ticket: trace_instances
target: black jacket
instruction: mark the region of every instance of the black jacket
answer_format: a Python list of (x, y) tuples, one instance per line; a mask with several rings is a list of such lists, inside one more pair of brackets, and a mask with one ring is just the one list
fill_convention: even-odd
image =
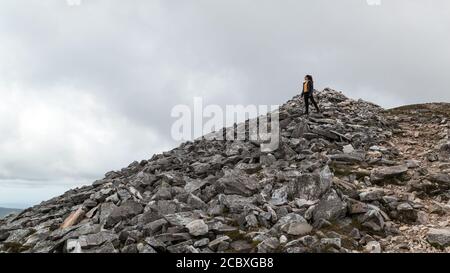
[(309, 95), (312, 94), (313, 90), (314, 92), (314, 86), (313, 81), (308, 81), (307, 84), (307, 90), (305, 90), (304, 86), (305, 87), (303, 83), (303, 87), (302, 95), (306, 93)]

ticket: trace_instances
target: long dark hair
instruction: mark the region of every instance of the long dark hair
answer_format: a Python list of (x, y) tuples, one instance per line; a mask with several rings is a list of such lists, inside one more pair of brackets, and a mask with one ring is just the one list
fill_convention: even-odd
[(313, 77), (310, 75), (306, 75), (306, 77), (309, 81), (313, 82)]

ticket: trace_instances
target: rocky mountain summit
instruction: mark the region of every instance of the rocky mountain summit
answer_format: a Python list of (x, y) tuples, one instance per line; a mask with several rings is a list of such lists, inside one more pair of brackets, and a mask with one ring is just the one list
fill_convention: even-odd
[(262, 153), (258, 141), (231, 141), (201, 139), (184, 143), (171, 151), (154, 156), (149, 160), (134, 162), (124, 169), (107, 173), (103, 179), (96, 181), (91, 185), (75, 189), (19, 213), (0, 220), (0, 252), (91, 253), (207, 253), (211, 252), (256, 253), (286, 252), (291, 253), (314, 252), (450, 252), (449, 208), (450, 186), (450, 142), (449, 138), (450, 104), (430, 104), (410, 106), (387, 110), (368, 102), (349, 99), (341, 93), (330, 89), (315, 93), (323, 111), (304, 117), (302, 101), (298, 95), (283, 105), (279, 111), (281, 141), (278, 149), (271, 153)]

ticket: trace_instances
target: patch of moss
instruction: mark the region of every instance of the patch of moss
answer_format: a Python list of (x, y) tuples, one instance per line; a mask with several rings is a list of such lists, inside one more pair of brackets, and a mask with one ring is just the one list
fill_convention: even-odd
[[(252, 251), (256, 249), (257, 247), (261, 242), (262, 241), (257, 241), (253, 240), (249, 237), (246, 236), (247, 233), (238, 232), (240, 231), (238, 230), (234, 230), (236, 231), (232, 231), (224, 233), (226, 235), (229, 237), (230, 237), (231, 241), (245, 241), (251, 245), (251, 247)], [(257, 229), (253, 230), (256, 231), (257, 231)], [(281, 251), (281, 246), (280, 249), (279, 251)]]
[(236, 231), (230, 231), (225, 233), (226, 236), (231, 237), (229, 238), (233, 241), (243, 240), (248, 241), (250, 242), (251, 241), (246, 238), (244, 233), (239, 232), (239, 230), (234, 230)]

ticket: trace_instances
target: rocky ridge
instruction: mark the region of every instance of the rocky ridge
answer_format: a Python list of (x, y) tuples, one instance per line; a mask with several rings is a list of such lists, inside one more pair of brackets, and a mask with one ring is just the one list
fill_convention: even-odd
[(259, 141), (225, 141), (201, 139), (184, 143), (172, 150), (142, 161), (133, 163), (119, 171), (112, 171), (91, 185), (71, 190), (60, 196), (0, 220), (0, 252), (103, 253), (183, 253), (240, 252), (262, 253), (281, 252), (293, 253), (312, 252), (449, 252), (450, 240), (449, 217), (450, 177), (449, 104), (432, 104), (411, 106), (387, 110), (368, 102), (349, 99), (339, 92), (327, 88), (316, 93), (322, 109), (320, 114), (302, 115), (302, 100), (297, 96), (280, 107), (280, 147), (272, 153), (261, 152)]

